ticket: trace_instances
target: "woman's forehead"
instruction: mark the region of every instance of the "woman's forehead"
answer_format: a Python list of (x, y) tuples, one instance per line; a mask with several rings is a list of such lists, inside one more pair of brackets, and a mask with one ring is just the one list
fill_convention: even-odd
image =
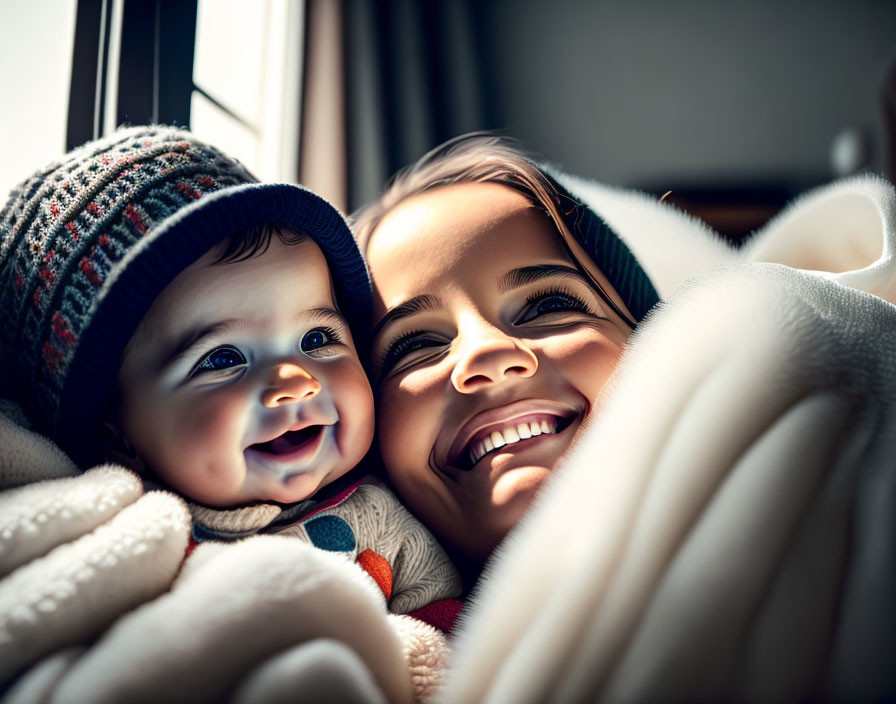
[(400, 279), (404, 284), (442, 279), (455, 280), (473, 271), (499, 271), (538, 261), (568, 261), (559, 236), (548, 217), (521, 194), (506, 186), (492, 183), (454, 185), (418, 195), (391, 211), (373, 233), (367, 252), (372, 277), (376, 286), (390, 288)]
[(496, 226), (500, 222), (532, 208), (530, 202), (520, 193), (506, 186), (496, 183), (463, 183), (438, 188), (415, 195), (403, 201), (389, 212), (378, 225), (372, 234), (370, 246), (382, 251), (431, 233), (459, 232)]

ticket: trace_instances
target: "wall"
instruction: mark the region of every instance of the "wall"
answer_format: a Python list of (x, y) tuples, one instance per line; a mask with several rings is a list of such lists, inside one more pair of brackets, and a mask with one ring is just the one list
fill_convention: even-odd
[(806, 2), (759, 0), (738, 3), (673, 0), (578, 2), (571, 0), (492, 0), (477, 7), (490, 127), (499, 127), (574, 172), (625, 185), (737, 184), (777, 181), (809, 183), (829, 178), (831, 142), (843, 128), (858, 127), (870, 135), (874, 170), (881, 166), (877, 94), (888, 62), (896, 58), (896, 2), (861, 0), (850, 2)]

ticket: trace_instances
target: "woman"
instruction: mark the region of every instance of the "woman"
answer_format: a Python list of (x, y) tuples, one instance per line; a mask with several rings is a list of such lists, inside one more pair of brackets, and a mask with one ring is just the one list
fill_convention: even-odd
[(474, 134), (448, 142), (399, 175), (382, 198), (355, 217), (354, 226), (371, 271), (375, 299), (371, 367), (378, 406), (379, 446), (388, 476), (406, 502), (448, 546), (480, 566), (519, 520), (597, 403), (633, 328), (658, 298), (654, 287), (630, 251), (591, 211), (578, 205), (557, 182), (502, 140), (490, 135)]
[[(842, 183), (805, 198), (735, 251), (706, 228), (646, 197), (560, 179), (595, 206), (614, 233), (546, 172), (491, 137), (473, 136), (447, 143), (399, 176), (380, 201), (356, 216), (355, 227), (370, 266), (375, 302), (372, 357), (379, 443), (386, 472), (404, 502), (447, 544), (479, 566), (530, 508), (483, 583), (459, 637), (443, 701), (726, 700), (730, 699), (889, 698), (896, 690), (888, 655), (896, 646), (891, 596), (896, 580), (892, 527), (896, 482), (888, 459), (896, 448), (896, 379), (890, 350), (896, 342), (896, 218), (892, 188), (874, 177)], [(669, 301), (645, 322), (623, 356), (630, 333), (657, 299), (655, 287)], [(531, 510), (529, 505), (562, 459), (565, 466)], [(728, 264), (690, 280), (675, 296), (669, 293), (694, 274), (718, 264)]]

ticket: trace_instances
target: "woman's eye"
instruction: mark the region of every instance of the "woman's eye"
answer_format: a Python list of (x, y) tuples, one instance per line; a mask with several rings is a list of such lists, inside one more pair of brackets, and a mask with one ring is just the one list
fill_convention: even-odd
[(222, 346), (215, 349), (207, 355), (194, 367), (189, 376), (191, 378), (204, 372), (212, 372), (226, 370), (244, 365), (248, 362), (245, 357), (237, 348), (230, 346)]
[(302, 338), (300, 345), (303, 352), (312, 352), (316, 350), (338, 342), (338, 337), (333, 329), (326, 328), (317, 328), (306, 333)]
[(381, 358), (381, 374), (385, 374), (393, 368), (398, 362), (417, 351), (429, 348), (445, 346), (445, 341), (430, 336), (422, 332), (418, 331), (405, 334), (397, 339), (388, 346)]
[(543, 316), (557, 313), (580, 312), (589, 313), (587, 305), (576, 297), (559, 291), (535, 295), (529, 298), (525, 307), (515, 324), (524, 324)]

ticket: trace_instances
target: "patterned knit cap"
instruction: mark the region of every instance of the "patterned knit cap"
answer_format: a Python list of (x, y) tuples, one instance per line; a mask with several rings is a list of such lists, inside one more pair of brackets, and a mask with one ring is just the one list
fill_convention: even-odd
[(182, 271), (222, 240), (270, 220), (310, 236), (326, 255), (341, 309), (357, 336), (369, 322), (370, 286), (366, 267), (343, 217), (327, 202), (303, 187), (287, 184), (260, 184), (240, 163), (180, 129), (152, 126), (125, 129), (75, 150), (15, 188), (0, 215), (0, 334), (12, 381), (36, 429), (53, 437), (82, 467), (98, 460), (104, 419), (108, 419), (123, 350), (158, 294)]

